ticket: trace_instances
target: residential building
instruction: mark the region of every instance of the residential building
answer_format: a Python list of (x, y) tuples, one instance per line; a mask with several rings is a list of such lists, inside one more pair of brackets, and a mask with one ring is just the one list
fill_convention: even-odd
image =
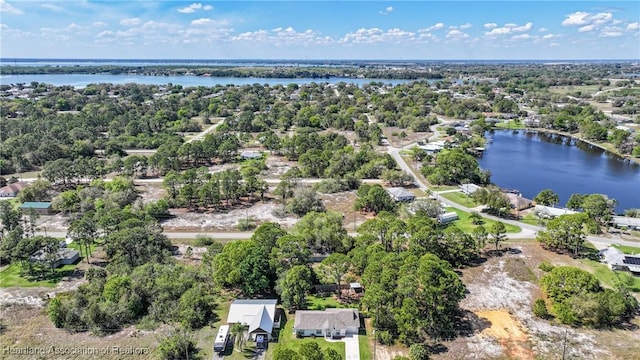
[(21, 191), (28, 186), (28, 183), (24, 182), (15, 182), (17, 183), (9, 184), (1, 188), (0, 189), (0, 198), (11, 197), (16, 197), (19, 193)]
[(249, 336), (251, 340), (255, 340), (257, 335), (264, 335), (268, 340), (272, 340), (272, 332), (274, 328), (279, 328), (279, 321), (275, 320), (277, 299), (240, 299), (235, 301), (231, 304), (227, 320), (228, 324), (239, 323), (248, 327)]
[(409, 191), (401, 187), (394, 187), (386, 189), (386, 190), (392, 198), (394, 200), (398, 202), (403, 202), (412, 201), (414, 200), (416, 196), (412, 193)]
[(463, 193), (467, 195), (471, 195), (480, 189), (481, 187), (475, 184), (469, 183), (467, 184), (463, 184), (459, 185), (460, 188)]
[(527, 199), (523, 197), (519, 194), (509, 193), (505, 193), (510, 202), (512, 207), (517, 210), (522, 210), (527, 209), (533, 206), (533, 201), (529, 199)]
[(613, 216), (611, 222), (614, 227), (623, 229), (627, 229), (640, 230), (640, 218), (627, 217), (623, 216)]
[(20, 204), (20, 208), (23, 213), (27, 213), (31, 209), (35, 210), (38, 214), (45, 215), (51, 214), (52, 211), (51, 202), (26, 202), (21, 205)]
[(345, 309), (329, 308), (322, 311), (300, 310), (296, 312), (293, 331), (296, 336), (301, 337), (313, 336), (332, 338), (357, 335), (360, 327), (360, 319), (358, 309)]
[(456, 212), (447, 212), (437, 216), (437, 219), (438, 223), (443, 224), (445, 224), (454, 221), (458, 219), (458, 216)]
[(613, 270), (628, 271), (636, 275), (640, 275), (640, 255), (632, 255), (624, 254), (620, 249), (613, 247), (609, 247), (598, 252), (602, 260)]
[(534, 212), (538, 217), (543, 218), (547, 218), (547, 219), (556, 217), (561, 215), (574, 214), (578, 212), (576, 211), (565, 208), (557, 208), (548, 206), (540, 205), (536, 205), (534, 208)]
[(263, 154), (261, 152), (257, 151), (243, 151), (240, 155), (241, 159), (245, 160), (254, 159), (258, 159), (262, 158)]
[(29, 261), (34, 262), (49, 263), (47, 262), (52, 261), (51, 266), (56, 268), (62, 265), (68, 265), (76, 263), (80, 259), (80, 255), (78, 251), (73, 249), (66, 248), (61, 246), (56, 252), (54, 258), (49, 258), (46, 253), (44, 249), (39, 250), (33, 254), (29, 257)]

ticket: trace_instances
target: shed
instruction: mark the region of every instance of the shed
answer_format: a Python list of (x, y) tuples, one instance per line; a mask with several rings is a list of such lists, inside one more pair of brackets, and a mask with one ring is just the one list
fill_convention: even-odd
[(357, 335), (360, 327), (360, 319), (358, 309), (346, 309), (328, 308), (323, 311), (300, 310), (296, 312), (293, 331), (295, 335), (300, 337), (311, 336), (321, 336), (326, 338), (345, 337), (343, 336)]
[(267, 335), (267, 339), (272, 340), (272, 330), (279, 327), (279, 322), (275, 320), (277, 299), (240, 299), (234, 301), (230, 306), (227, 323), (239, 323), (249, 328), (248, 330), (250, 338), (254, 340), (258, 334)]
[(263, 154), (261, 152), (257, 151), (243, 151), (240, 155), (241, 158), (245, 160), (253, 159), (257, 159), (262, 158)]
[(437, 218), (438, 223), (443, 224), (445, 224), (454, 221), (458, 219), (458, 214), (455, 212), (448, 212), (440, 215)]
[(385, 190), (389, 193), (389, 194), (395, 201), (400, 202), (412, 201), (414, 200), (416, 196), (412, 193), (405, 189), (401, 187), (392, 187)]
[(353, 282), (349, 284), (349, 290), (350, 292), (358, 294), (358, 293), (362, 293), (363, 291), (362, 285), (358, 282)]
[(23, 213), (27, 213), (30, 209), (34, 209), (37, 213), (43, 215), (47, 215), (51, 213), (52, 212), (51, 203), (52, 202), (26, 202), (19, 206)]

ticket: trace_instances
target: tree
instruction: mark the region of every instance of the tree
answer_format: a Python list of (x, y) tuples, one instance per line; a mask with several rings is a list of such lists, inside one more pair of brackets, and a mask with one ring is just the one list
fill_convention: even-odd
[(305, 239), (299, 236), (289, 235), (284, 235), (277, 239), (276, 245), (271, 252), (271, 265), (276, 271), (276, 273), (282, 273), (297, 265), (305, 265), (308, 263), (312, 253)]
[(491, 237), (492, 235), (491, 242), (495, 244), (496, 250), (497, 252), (502, 241), (503, 243), (506, 239), (506, 228), (503, 222), (496, 222), (495, 223), (491, 225), (490, 229)]
[(306, 306), (306, 294), (312, 289), (313, 275), (308, 266), (304, 265), (296, 265), (287, 271), (280, 280), (276, 288), (277, 292), (280, 294), (282, 301), (284, 307), (290, 310), (304, 309)]
[(534, 200), (537, 204), (549, 206), (553, 206), (558, 203), (559, 203), (559, 198), (558, 194), (554, 192), (550, 189), (544, 189), (538, 193), (534, 199)]
[(474, 211), (470, 214), (469, 218), (474, 225), (478, 225), (482, 224), (483, 220), (482, 216), (476, 211)]
[(429, 351), (427, 347), (423, 344), (419, 344), (415, 343), (417, 344), (412, 344), (409, 349), (410, 359), (413, 360), (429, 360)]
[(313, 342), (304, 342), (300, 347), (299, 353), (303, 360), (324, 360), (324, 356), (320, 347), (317, 343)]
[(307, 242), (308, 248), (320, 253), (345, 252), (349, 250), (351, 246), (351, 240), (343, 226), (343, 217), (342, 213), (331, 211), (320, 213), (311, 212), (302, 217), (294, 226), (290, 234), (304, 238)]
[(578, 255), (585, 240), (584, 227), (591, 221), (585, 213), (578, 213), (576, 214), (569, 214), (561, 215), (548, 222), (546, 230), (538, 233), (537, 239), (542, 245), (555, 251), (566, 249), (570, 250), (574, 256)]
[(339, 298), (341, 298), (341, 282), (345, 274), (348, 272), (351, 265), (349, 258), (345, 255), (340, 253), (333, 253), (321, 261), (320, 270), (327, 278), (333, 281), (337, 284), (337, 293)]
[(396, 209), (396, 204), (386, 190), (385, 190), (379, 185), (371, 186), (363, 183), (357, 191), (357, 197), (354, 203), (354, 209), (359, 210), (371, 211), (377, 214), (382, 211), (387, 211), (392, 212)]
[(598, 222), (603, 225), (607, 223), (611, 219), (616, 201), (608, 199), (606, 196), (599, 194), (591, 194), (584, 197), (581, 206), (585, 213)]
[(87, 264), (90, 263), (91, 247), (94, 243), (97, 236), (97, 226), (93, 218), (89, 212), (81, 218), (72, 222), (69, 227), (68, 232), (69, 237), (80, 245), (80, 250), (84, 245)]
[(244, 336), (245, 330), (245, 326), (239, 323), (234, 323), (230, 328), (230, 332), (233, 336), (234, 338), (234, 342), (235, 350), (239, 352), (243, 350), (244, 343), (245, 341)]
[(484, 248), (488, 239), (488, 234), (485, 227), (481, 225), (477, 226), (473, 229), (473, 236), (476, 243), (477, 249), (478, 251)]
[(199, 351), (195, 341), (187, 331), (183, 330), (176, 330), (170, 335), (159, 340), (158, 351), (162, 359), (167, 360), (175, 360), (192, 359), (196, 358)]
[(587, 195), (577, 193), (573, 193), (570, 197), (566, 204), (566, 207), (573, 210), (581, 210), (583, 201), (586, 196)]
[(293, 197), (287, 206), (287, 210), (292, 213), (300, 217), (304, 215), (309, 212), (325, 212), (325, 207), (321, 199), (317, 198), (317, 192), (311, 188), (304, 187), (296, 190)]
[(266, 222), (257, 227), (251, 237), (252, 241), (259, 246), (263, 247), (267, 252), (271, 252), (272, 248), (276, 245), (277, 240), (283, 236), (287, 235), (287, 233), (278, 223), (270, 222)]

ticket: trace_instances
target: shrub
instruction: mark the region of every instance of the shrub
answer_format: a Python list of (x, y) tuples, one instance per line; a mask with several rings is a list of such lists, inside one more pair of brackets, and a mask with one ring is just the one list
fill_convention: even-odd
[(382, 331), (377, 331), (376, 334), (376, 340), (380, 343), (384, 345), (393, 345), (394, 343), (393, 337), (389, 332), (389, 331), (384, 330)]
[(256, 226), (253, 222), (253, 220), (251, 219), (245, 219), (247, 218), (239, 220), (237, 227), (239, 231), (246, 231), (254, 229)]
[(537, 299), (534, 303), (533, 307), (533, 311), (534, 315), (540, 318), (545, 319), (549, 317), (549, 313), (547, 309), (545, 300), (543, 299)]
[(548, 262), (546, 261), (544, 261), (537, 267), (541, 270), (545, 272), (549, 272), (553, 270), (554, 268), (554, 266)]
[(215, 239), (212, 238), (208, 236), (201, 235), (197, 235), (196, 240), (195, 238), (194, 245), (197, 246), (209, 246), (215, 243)]

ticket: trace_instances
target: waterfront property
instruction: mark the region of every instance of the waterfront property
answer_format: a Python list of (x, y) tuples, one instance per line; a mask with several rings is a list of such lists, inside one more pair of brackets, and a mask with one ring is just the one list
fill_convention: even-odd
[(635, 275), (640, 275), (640, 255), (632, 255), (624, 254), (621, 250), (614, 247), (609, 247), (605, 249), (599, 251), (599, 255), (603, 261), (613, 270), (617, 270), (626, 271), (630, 272)]
[(534, 212), (538, 217), (548, 219), (550, 219), (561, 215), (574, 214), (578, 212), (576, 211), (565, 208), (557, 208), (548, 206), (540, 205), (535, 205)]
[(358, 309), (346, 309), (328, 308), (323, 311), (307, 310), (300, 310), (296, 312), (293, 332), (298, 337), (305, 337), (309, 336), (318, 337), (332, 338), (357, 335), (360, 327), (360, 319)]
[(394, 200), (397, 202), (405, 202), (412, 201), (414, 200), (416, 196), (412, 193), (405, 189), (401, 187), (392, 187), (394, 188), (390, 188), (386, 189), (389, 194), (392, 198)]
[(636, 218), (621, 216), (613, 216), (611, 222), (612, 225), (617, 228), (624, 229), (640, 230), (640, 218)]
[(230, 307), (227, 319), (228, 324), (239, 323), (248, 327), (248, 332), (250, 340), (256, 340), (258, 335), (264, 335), (268, 340), (272, 340), (272, 332), (274, 328), (279, 328), (279, 321), (275, 320), (277, 299), (240, 299), (234, 301)]
[(463, 184), (459, 185), (460, 188), (463, 193), (467, 195), (471, 195), (480, 189), (481, 187), (475, 184), (470, 183), (468, 184)]
[(522, 210), (527, 209), (533, 206), (533, 201), (529, 199), (523, 197), (519, 194), (509, 193), (504, 194), (506, 195), (513, 208), (519, 211)]
[(0, 189), (0, 198), (11, 197), (16, 197), (19, 193), (21, 191), (28, 186), (28, 183), (24, 182), (15, 182), (17, 183), (9, 184), (1, 188)]

